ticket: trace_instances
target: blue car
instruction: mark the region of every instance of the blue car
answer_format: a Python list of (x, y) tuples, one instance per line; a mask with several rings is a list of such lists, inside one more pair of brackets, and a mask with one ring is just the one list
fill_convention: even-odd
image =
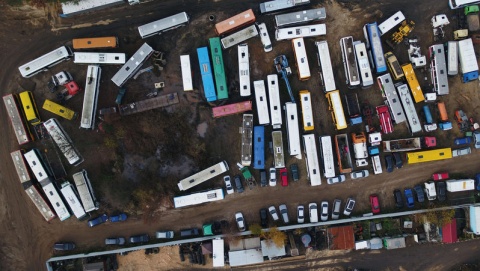
[(412, 208), (414, 207), (414, 198), (412, 189), (408, 188), (404, 190), (404, 194), (406, 199), (407, 207)]
[(458, 146), (459, 145), (461, 145), (470, 144), (472, 141), (471, 137), (463, 137), (459, 138), (455, 138), (454, 143), (454, 144)]
[(88, 221), (88, 225), (89, 227), (93, 227), (104, 223), (107, 221), (108, 221), (108, 215), (106, 214), (104, 214), (96, 218), (92, 219)]
[(125, 221), (127, 219), (127, 215), (125, 213), (121, 213), (121, 214), (113, 216), (111, 216), (109, 220), (111, 221), (109, 222), (118, 222)]
[(479, 190), (480, 192), (480, 173), (477, 173), (475, 176), (475, 182), (476, 190)]

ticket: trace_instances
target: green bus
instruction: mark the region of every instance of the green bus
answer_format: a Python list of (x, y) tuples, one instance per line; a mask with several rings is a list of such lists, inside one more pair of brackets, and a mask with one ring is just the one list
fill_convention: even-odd
[(220, 37), (214, 37), (209, 39), (210, 49), (212, 58), (214, 75), (217, 93), (217, 99), (220, 100), (224, 99), (228, 99), (228, 92), (226, 79), (224, 66), (221, 46)]

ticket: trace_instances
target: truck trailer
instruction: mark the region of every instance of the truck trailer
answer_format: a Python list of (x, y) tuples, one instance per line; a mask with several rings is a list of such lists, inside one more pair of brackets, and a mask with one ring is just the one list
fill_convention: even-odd
[(397, 152), (417, 150), (427, 147), (427, 148), (436, 146), (436, 137), (417, 137), (413, 138), (402, 139), (383, 141), (383, 148), (384, 152)]
[(449, 192), (453, 192), (470, 191), (475, 189), (475, 183), (473, 179), (461, 179), (457, 180), (450, 180), (446, 181), (447, 191)]
[(353, 168), (348, 138), (347, 134), (340, 134), (335, 136), (335, 146), (337, 154), (338, 162), (340, 173), (351, 173)]
[(478, 72), (479, 68), (478, 66), (477, 59), (473, 45), (472, 38), (462, 40), (458, 41), (458, 50), (460, 66), (460, 71), (462, 75), (462, 80), (464, 83), (479, 79), (478, 78)]

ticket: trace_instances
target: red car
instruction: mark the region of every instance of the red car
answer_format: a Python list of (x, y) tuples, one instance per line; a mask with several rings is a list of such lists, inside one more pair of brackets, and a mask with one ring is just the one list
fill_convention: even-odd
[(434, 173), (432, 176), (433, 180), (436, 181), (444, 180), (449, 178), (449, 173), (447, 172), (440, 172), (438, 173)]
[(370, 195), (370, 200), (372, 211), (373, 214), (377, 214), (380, 213), (380, 209), (378, 196), (374, 194)]
[(282, 168), (281, 170), (280, 168), (280, 173), (282, 184), (282, 186), (288, 186), (288, 181), (287, 168)]

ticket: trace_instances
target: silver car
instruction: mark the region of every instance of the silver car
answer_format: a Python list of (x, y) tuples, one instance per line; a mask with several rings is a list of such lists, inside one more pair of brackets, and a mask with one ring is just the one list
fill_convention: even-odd
[(345, 181), (346, 180), (345, 175), (341, 174), (339, 175), (334, 177), (328, 178), (327, 179), (327, 183), (330, 184), (340, 183)]
[(289, 219), (288, 215), (287, 206), (284, 204), (283, 204), (279, 206), (279, 210), (283, 221), (286, 225), (287, 224), (289, 223)]
[(275, 206), (270, 206), (268, 209), (269, 212), (273, 220), (274, 221), (278, 221), (279, 219), (278, 213), (277, 212)]
[(367, 177), (369, 176), (369, 171), (367, 170), (359, 170), (357, 171), (351, 172), (350, 175), (351, 179), (357, 179)]
[(329, 207), (328, 201), (322, 201), (321, 204), (321, 213), (320, 218), (321, 216), (321, 221), (327, 221), (329, 216), (328, 205)]
[(471, 147), (465, 147), (461, 148), (452, 150), (452, 156), (454, 157), (470, 154), (471, 152)]

